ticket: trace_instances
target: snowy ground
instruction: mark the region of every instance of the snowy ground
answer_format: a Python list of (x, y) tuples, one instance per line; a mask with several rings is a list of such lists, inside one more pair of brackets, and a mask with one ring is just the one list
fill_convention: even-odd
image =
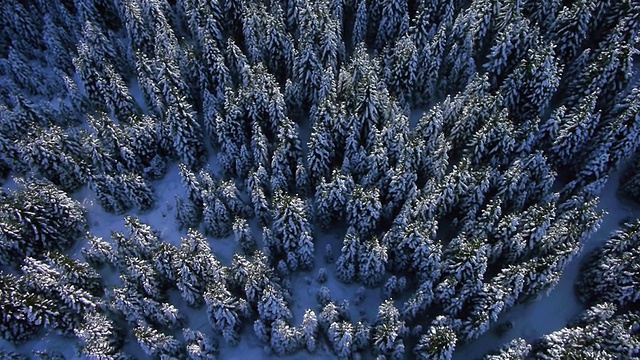
[[(561, 328), (584, 308), (576, 300), (573, 289), (582, 258), (589, 252), (603, 243), (625, 218), (640, 216), (640, 209), (624, 203), (616, 197), (620, 170), (608, 180), (601, 196), (600, 208), (608, 212), (599, 230), (587, 242), (580, 256), (568, 266), (557, 287), (552, 290), (548, 296), (534, 302), (517, 306), (502, 315), (497, 325), (509, 321), (514, 328), (502, 334), (492, 329), (473, 342), (459, 348), (454, 355), (454, 359), (471, 359), (478, 358), (517, 337), (532, 341)], [(365, 320), (370, 323), (374, 321), (378, 306), (382, 300), (381, 289), (368, 289), (363, 303), (355, 306), (354, 297), (359, 284), (342, 284), (336, 280), (334, 265), (325, 263), (324, 257), (326, 244), (331, 244), (335, 259), (339, 256), (341, 244), (345, 229), (335, 228), (328, 232), (316, 232), (316, 267), (309, 272), (296, 274), (291, 280), (293, 296), (291, 307), (293, 314), (292, 325), (299, 325), (306, 309), (312, 309), (318, 314), (320, 309), (316, 299), (317, 290), (324, 284), (331, 290), (332, 299), (337, 303), (345, 299), (349, 301), (352, 321)], [(105, 212), (95, 201), (91, 191), (85, 188), (72, 195), (88, 208), (88, 218), (91, 234), (110, 240), (111, 231), (124, 231), (124, 216), (135, 215), (160, 233), (163, 240), (179, 246), (181, 237), (186, 233), (176, 230), (174, 220), (174, 196), (187, 197), (181, 184), (177, 164), (169, 168), (165, 178), (155, 183), (157, 204), (154, 209), (146, 213), (130, 212), (124, 215), (114, 215)], [(34, 350), (60, 351), (68, 360), (78, 358), (75, 340), (64, 338), (54, 334), (43, 334), (43, 338), (24, 343), (16, 349), (13, 345), (0, 340), (0, 348), (18, 351), (29, 355)], [(221, 342), (221, 358), (226, 359), (244, 358), (249, 359), (264, 359), (277, 358), (267, 354), (253, 332), (253, 324), (245, 324), (240, 345), (234, 349)], [(195, 330), (211, 333), (205, 309), (192, 309), (185, 306), (177, 291), (171, 291), (170, 300), (188, 319), (187, 326)], [(209, 243), (217, 258), (225, 265), (229, 265), (234, 252), (241, 251), (231, 236), (223, 239), (210, 239)], [(335, 357), (325, 345), (321, 345), (315, 354), (309, 354), (303, 351), (284, 358), (293, 359), (322, 359)], [(130, 338), (124, 349), (126, 353), (137, 358), (146, 358), (135, 339)], [(120, 283), (116, 274), (107, 269), (101, 271), (107, 285), (116, 286)], [(87, 243), (80, 240), (69, 252), (72, 257), (82, 259), (81, 250)], [(328, 283), (320, 284), (316, 281), (316, 274), (321, 267), (327, 267)], [(259, 245), (261, 245), (261, 230), (254, 221), (252, 228)], [(11, 181), (4, 186), (16, 186)]]
[(545, 335), (565, 327), (568, 321), (585, 309), (577, 300), (574, 291), (574, 284), (579, 272), (580, 265), (586, 255), (603, 244), (625, 219), (640, 217), (640, 209), (636, 206), (620, 201), (616, 195), (621, 171), (616, 171), (609, 179), (600, 197), (599, 209), (607, 211), (600, 228), (585, 244), (582, 251), (567, 267), (558, 285), (546, 297), (534, 302), (516, 306), (500, 316), (498, 324), (512, 322), (513, 328), (502, 334), (493, 329), (484, 334), (474, 341), (459, 348), (454, 354), (454, 359), (476, 359), (512, 340), (519, 337), (531, 342)]
[[(316, 260), (314, 269), (308, 272), (298, 273), (291, 279), (293, 298), (290, 306), (293, 314), (292, 325), (300, 325), (305, 310), (312, 309), (318, 314), (321, 310), (316, 299), (316, 293), (323, 284), (330, 289), (332, 298), (336, 304), (347, 299), (350, 304), (350, 312), (354, 321), (364, 319), (371, 323), (375, 318), (378, 306), (382, 302), (381, 289), (368, 289), (363, 304), (354, 305), (354, 296), (359, 284), (343, 284), (337, 281), (333, 264), (326, 264), (324, 257), (326, 244), (331, 244), (335, 259), (339, 256), (345, 229), (337, 228), (327, 233), (317, 231), (316, 242)], [(71, 196), (82, 203), (88, 209), (88, 222), (91, 234), (111, 242), (111, 233), (115, 231), (126, 232), (124, 225), (124, 217), (128, 215), (138, 216), (142, 222), (151, 225), (154, 230), (158, 231), (163, 240), (179, 247), (181, 237), (186, 236), (186, 231), (179, 231), (175, 225), (175, 195), (186, 199), (186, 192), (181, 183), (177, 164), (172, 164), (163, 180), (154, 182), (156, 201), (156, 206), (151, 210), (143, 213), (133, 210), (121, 215), (116, 215), (105, 212), (95, 199), (92, 191), (84, 187)], [(34, 350), (44, 350), (60, 352), (67, 359), (80, 358), (74, 338), (66, 338), (51, 332), (42, 335), (17, 347), (0, 339), (0, 349), (15, 351), (30, 356)], [(228, 347), (220, 338), (220, 357), (224, 359), (259, 359), (282, 358), (269, 355), (263, 350), (263, 346), (254, 334), (252, 323), (246, 323), (243, 328), (240, 345), (235, 348)], [(169, 293), (169, 302), (176, 306), (187, 319), (186, 327), (212, 335), (205, 308), (195, 309), (187, 307), (177, 291), (172, 289)], [(223, 239), (209, 238), (209, 243), (218, 260), (225, 266), (230, 266), (233, 253), (242, 251), (231, 236)], [(325, 359), (335, 357), (323, 343), (313, 355), (303, 351), (284, 358), (292, 359), (309, 358)], [(123, 349), (125, 353), (139, 359), (143, 359), (147, 357), (134, 339), (129, 337)], [(106, 266), (100, 271), (107, 289), (120, 285), (118, 274)], [(80, 240), (67, 252), (71, 257), (84, 261), (81, 250), (87, 245), (86, 240)], [(260, 248), (262, 245), (262, 233), (260, 227), (254, 219), (250, 225)], [(328, 282), (320, 285), (316, 280), (317, 271), (323, 267), (327, 268)], [(4, 184), (5, 189), (18, 187), (11, 179)]]

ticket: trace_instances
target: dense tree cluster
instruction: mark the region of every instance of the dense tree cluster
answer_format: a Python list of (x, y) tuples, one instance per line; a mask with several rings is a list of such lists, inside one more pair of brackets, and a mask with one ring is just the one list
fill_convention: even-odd
[[(90, 359), (123, 359), (125, 339), (130, 337), (149, 358), (205, 359), (220, 352), (218, 339), (236, 347), (250, 328), (269, 353), (284, 355), (327, 348), (338, 358), (351, 359), (358, 353), (385, 358), (449, 359), (459, 345), (476, 339), (514, 305), (538, 299), (554, 287), (587, 238), (597, 229), (604, 214), (597, 211), (598, 197), (609, 175), (634, 155), (640, 143), (640, 91), (632, 79), (640, 37), (640, 1), (410, 0), (87, 0), (30, 2), (5, 0), (0, 15), (0, 175), (21, 178), (0, 193), (0, 334), (16, 344), (51, 330), (76, 338), (83, 356)], [(569, 326), (530, 345), (518, 338), (487, 358), (637, 356), (638, 222), (624, 227), (593, 255), (580, 280), (579, 295), (591, 308)], [(134, 215), (156, 209), (155, 185), (176, 162), (185, 196), (175, 195), (173, 214), (181, 239), (168, 239)], [(85, 188), (105, 211), (124, 217), (124, 231), (113, 231), (107, 240), (87, 233), (86, 209), (75, 199)], [(297, 315), (300, 272), (312, 272), (307, 281), (318, 301)], [(623, 178), (622, 192), (637, 198), (640, 191), (637, 160)], [(182, 305), (206, 315), (211, 328), (191, 330)], [(332, 298), (334, 279), (361, 289), (347, 299)], [(82, 261), (64, 253), (83, 234), (87, 239)], [(217, 245), (230, 240), (235, 255), (219, 257)], [(375, 319), (354, 316), (366, 306), (378, 307)], [(376, 287), (383, 295), (382, 302), (364, 295)], [(614, 334), (615, 341), (595, 346), (603, 334)], [(325, 249), (325, 264), (319, 264), (317, 249)], [(105, 285), (103, 277), (113, 272), (117, 279)], [(338, 237), (333, 251), (326, 232)]]

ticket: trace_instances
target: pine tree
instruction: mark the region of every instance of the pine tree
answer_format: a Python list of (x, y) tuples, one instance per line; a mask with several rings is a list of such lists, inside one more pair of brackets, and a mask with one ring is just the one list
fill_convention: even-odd
[(352, 231), (349, 231), (345, 236), (343, 242), (343, 246), (341, 250), (341, 254), (336, 263), (336, 274), (339, 280), (345, 283), (349, 283), (356, 280), (357, 272), (359, 267), (358, 263), (362, 245), (359, 236)]
[[(119, 250), (119, 260), (121, 271), (121, 279), (128, 282), (138, 292), (155, 300), (163, 300), (166, 285), (163, 281), (163, 278), (150, 261), (128, 256)], [(116, 233), (111, 236), (118, 242), (118, 237)]]
[(233, 224), (233, 228), (234, 236), (235, 240), (239, 245), (245, 254), (250, 254), (254, 250), (256, 246), (256, 242), (252, 234), (248, 223), (246, 219), (240, 217), (236, 217)]
[(203, 219), (206, 233), (214, 237), (219, 238), (225, 237), (230, 234), (232, 229), (231, 216), (230, 212), (222, 200), (219, 197), (215, 196), (213, 198), (209, 198), (204, 202)]
[(434, 290), (436, 290), (433, 281), (429, 280), (422, 282), (416, 290), (405, 303), (402, 310), (403, 315), (407, 321), (413, 321), (420, 315), (426, 312), (429, 307), (434, 302), (435, 298)]
[(538, 35), (536, 30), (537, 28), (530, 27), (528, 19), (519, 17), (514, 19), (506, 25), (505, 29), (498, 33), (489, 53), (486, 61), (482, 66), (490, 75), (490, 82), (495, 86), (510, 72), (532, 46), (536, 40)]
[(471, 137), (465, 150), (465, 154), (472, 166), (477, 167), (481, 164), (497, 168), (505, 166), (510, 162), (516, 147), (516, 142), (511, 135), (515, 132), (514, 126), (509, 119), (509, 115), (507, 110), (503, 110), (493, 114), (491, 119)]
[(369, 30), (368, 27), (369, 22), (367, 4), (367, 0), (356, 0), (355, 5), (356, 10), (351, 43), (351, 47), (355, 48), (365, 41)]
[[(430, 35), (420, 35), (419, 30), (414, 30), (413, 35), (417, 50), (417, 60), (418, 64), (416, 76), (415, 89), (419, 94), (414, 95), (414, 100), (417, 105), (427, 104), (436, 93), (440, 69), (442, 68), (445, 52), (445, 47), (448, 40), (447, 34), (448, 26), (444, 23), (449, 20), (443, 19), (443, 23), (432, 38)], [(445, 16), (452, 17), (452, 10), (453, 6), (450, 0), (444, 6), (449, 14)], [(416, 15), (416, 21), (418, 22), (422, 19), (420, 15)], [(427, 26), (433, 25), (433, 23), (428, 23)]]
[(351, 193), (355, 185), (352, 177), (348, 175), (343, 175), (340, 170), (333, 170), (330, 180), (321, 181), (316, 188), (315, 203), (315, 215), (322, 228), (327, 229), (331, 223), (339, 219), (343, 218), (346, 213), (346, 207)]
[[(610, 112), (608, 117), (606, 113), (604, 119), (607, 123), (599, 129), (597, 129), (595, 135), (600, 138), (599, 142), (604, 149), (609, 149), (609, 161), (605, 167), (609, 169), (614, 169), (618, 167), (623, 160), (629, 159), (637, 148), (639, 143), (638, 138), (638, 134), (637, 119), (640, 115), (640, 102), (637, 95), (640, 94), (640, 88), (632, 88), (630, 93), (624, 97), (614, 111)], [(608, 120), (611, 117), (615, 118)]]
[(562, 8), (562, 2), (559, 0), (547, 0), (545, 1), (526, 1), (523, 3), (522, 10), (524, 15), (531, 19), (531, 22), (538, 24), (543, 33), (548, 33), (552, 25), (556, 19)]
[(56, 125), (52, 125), (47, 130), (36, 128), (32, 137), (19, 142), (20, 146), (23, 146), (22, 155), (25, 162), (35, 173), (39, 174), (65, 190), (71, 191), (75, 190), (85, 182), (89, 175), (85, 167), (87, 165), (77, 153), (81, 146), (77, 141), (72, 134), (65, 131)]
[(172, 146), (173, 151), (180, 157), (180, 161), (188, 166), (193, 168), (201, 161), (201, 157), (204, 156), (205, 150), (199, 123), (196, 118), (196, 114), (184, 98), (179, 98), (175, 104), (169, 104), (166, 111), (165, 118), (168, 133)]
[(358, 281), (362, 283), (366, 286), (373, 287), (380, 285), (385, 274), (385, 268), (388, 260), (387, 249), (384, 245), (381, 245), (377, 238), (373, 236), (373, 238), (362, 243), (360, 247), (357, 261), (358, 265), (357, 275)]
[(335, 303), (332, 301), (323, 306), (322, 310), (318, 316), (318, 322), (320, 326), (324, 331), (328, 331), (329, 327), (334, 323), (338, 322), (340, 319), (340, 314), (338, 313), (338, 309)]
[(126, 174), (119, 177), (122, 187), (123, 197), (132, 203), (131, 204), (138, 208), (142, 211), (150, 210), (155, 204), (154, 194), (153, 189), (147, 181), (142, 176), (134, 174)]
[(184, 200), (175, 195), (175, 207), (176, 209), (175, 218), (178, 229), (183, 230), (190, 228), (196, 227), (200, 222), (198, 209), (196, 207), (190, 200)]
[(49, 66), (59, 68), (67, 74), (71, 74), (73, 70), (72, 55), (74, 55), (67, 50), (76, 42), (70, 42), (71, 34), (64, 29), (56, 24), (53, 14), (49, 13), (44, 16), (43, 40), (46, 48), (46, 61)]
[(379, 307), (375, 323), (373, 328), (372, 341), (375, 352), (379, 354), (388, 355), (395, 351), (397, 346), (399, 346), (406, 330), (404, 322), (400, 317), (400, 313), (394, 305), (392, 300), (385, 300)]
[(283, 253), (277, 256), (285, 257), (288, 267), (294, 271), (299, 268), (302, 270), (308, 270), (312, 268), (314, 263), (314, 252), (315, 247), (306, 207), (300, 198), (280, 193), (276, 193), (274, 197), (274, 206), (275, 210), (274, 219), (272, 226), (273, 235), (282, 243), (282, 249)]
[(270, 324), (277, 320), (289, 320), (292, 316), (292, 315), (284, 298), (282, 291), (269, 284), (264, 289), (261, 297), (258, 303), (258, 311), (260, 319), (266, 323)]
[(239, 332), (241, 328), (243, 316), (247, 304), (243, 299), (239, 299), (232, 295), (229, 291), (223, 284), (212, 282), (207, 285), (206, 293), (204, 295), (204, 299), (207, 305), (207, 312), (210, 324), (216, 332), (221, 333), (228, 344), (234, 346), (238, 344), (240, 337)]
[(166, 281), (172, 283), (176, 282), (179, 275), (175, 265), (175, 263), (179, 257), (179, 251), (177, 247), (171, 244), (163, 242), (163, 243), (159, 245), (152, 259), (153, 266), (157, 273)]
[[(64, 192), (49, 182), (41, 181), (29, 181), (21, 184), (19, 190), (11, 192), (0, 197), (0, 220), (8, 226), (2, 232), (6, 240), (2, 242), (0, 259), (5, 263), (11, 262), (19, 264), (24, 257), (35, 255), (47, 250), (62, 250), (67, 248), (86, 231), (86, 211), (79, 202), (71, 198)], [(30, 224), (30, 226), (20, 226), (20, 224)]]
[(291, 354), (299, 350), (302, 345), (302, 335), (298, 329), (290, 326), (282, 319), (278, 319), (272, 324), (270, 340), (270, 348), (275, 354), (280, 355)]
[(445, 89), (446, 93), (455, 93), (466, 87), (476, 71), (476, 64), (473, 57), (473, 40), (470, 36), (466, 36), (459, 42), (454, 43), (450, 51), (444, 58), (442, 63), (447, 65), (445, 69), (442, 70), (445, 76), (442, 82)]
[(119, 247), (124, 246), (128, 247), (127, 251), (131, 251), (134, 257), (142, 259), (151, 259), (154, 253), (155, 253), (162, 242), (159, 236), (150, 225), (142, 223), (138, 217), (128, 216), (125, 219), (125, 228), (127, 229), (129, 236), (125, 242), (118, 243)]
[[(551, 25), (547, 35), (552, 41), (558, 45), (559, 56), (563, 63), (568, 63), (575, 59), (584, 45), (585, 40), (588, 39), (590, 23), (593, 19), (593, 11), (595, 10), (596, 2), (591, 0), (581, 0), (562, 8), (558, 14), (555, 20)], [(552, 6), (549, 10), (553, 10)]]
[[(342, 26), (341, 19), (330, 19), (326, 21), (318, 46), (319, 60), (324, 69), (329, 69), (334, 72), (337, 72), (339, 65), (345, 58), (345, 45), (342, 38)], [(331, 2), (330, 4), (339, 6), (341, 1)], [(322, 97), (320, 95), (318, 99), (319, 101)]]
[(385, 56), (385, 68), (387, 81), (387, 85), (391, 93), (397, 96), (401, 104), (413, 104), (413, 95), (417, 82), (417, 76), (419, 72), (418, 60), (418, 50), (411, 37), (407, 34), (400, 38)]
[(318, 100), (318, 93), (323, 72), (322, 69), (322, 64), (315, 51), (314, 50), (313, 45), (309, 40), (302, 46), (300, 46), (300, 50), (295, 58), (293, 71), (295, 80), (302, 91), (300, 95), (304, 104), (316, 104)]
[(339, 359), (350, 359), (353, 353), (353, 347), (354, 327), (349, 321), (341, 321), (339, 322), (335, 322), (331, 324), (328, 330), (328, 336), (334, 351)]
[(160, 302), (144, 295), (137, 289), (135, 284), (133, 284), (125, 278), (121, 277), (124, 283), (124, 287), (114, 289), (110, 296), (109, 310), (122, 314), (129, 324), (135, 324), (142, 321), (165, 328), (174, 329), (182, 325), (184, 320), (178, 309), (174, 306), (165, 302)]
[(141, 210), (147, 210), (154, 205), (155, 201), (153, 195), (153, 191), (145, 180), (141, 176), (133, 174), (124, 174), (113, 176), (106, 174), (95, 175), (91, 180), (90, 185), (96, 193), (96, 197), (105, 210), (117, 214), (121, 214), (135, 206), (139, 206)]
[(380, 200), (380, 190), (376, 187), (366, 189), (359, 185), (356, 185), (353, 190), (346, 205), (346, 212), (347, 224), (352, 227), (357, 234), (361, 236), (369, 236), (378, 226), (378, 221), (380, 220), (382, 207)]
[(90, 265), (94, 267), (99, 268), (107, 263), (112, 263), (114, 259), (115, 253), (112, 244), (108, 242), (103, 240), (103, 238), (94, 236), (90, 234), (87, 234), (87, 239), (89, 246), (82, 249), (82, 254), (85, 259)]
[(195, 331), (188, 328), (183, 329), (183, 334), (186, 344), (186, 355), (189, 360), (203, 360), (215, 358), (219, 351), (217, 341), (199, 331)]
[(88, 312), (95, 311), (99, 305), (98, 298), (79, 286), (71, 282), (62, 281), (64, 274), (61, 270), (55, 268), (49, 264), (27, 256), (21, 269), (24, 273), (25, 287), (27, 291), (39, 294), (52, 301), (54, 308), (50, 308), (52, 311), (51, 317), (46, 325), (61, 332), (63, 334), (69, 334), (78, 325), (83, 314)]
[[(637, 356), (638, 341), (636, 336), (629, 331), (638, 320), (638, 313), (631, 311), (616, 316), (612, 316), (615, 311), (615, 306), (612, 310), (606, 303), (601, 306), (596, 306), (589, 309), (566, 327), (550, 334), (544, 336), (533, 345), (529, 355), (541, 359), (564, 358), (582, 358), (590, 356), (597, 358), (621, 358)], [(581, 321), (589, 319), (587, 323)]]
[(587, 139), (590, 138), (599, 122), (600, 114), (595, 108), (597, 99), (597, 94), (593, 94), (583, 99), (580, 104), (566, 115), (567, 120), (561, 128), (550, 150), (552, 163), (559, 168), (568, 164), (569, 159), (576, 155), (580, 154), (584, 149)]
[(362, 351), (368, 347), (371, 339), (371, 328), (368, 324), (364, 322), (358, 321), (355, 325), (355, 329), (353, 346), (355, 351)]
[(457, 343), (457, 338), (453, 329), (447, 325), (444, 317), (438, 316), (434, 321), (425, 334), (421, 336), (419, 341), (414, 350), (414, 353), (417, 359), (425, 360), (428, 359), (450, 359)]
[[(267, 225), (270, 221), (271, 217), (271, 205), (266, 194), (268, 187), (266, 180), (267, 174), (263, 167), (259, 167), (256, 171), (251, 173), (247, 181), (247, 187), (253, 207), (253, 212), (263, 226)], [(260, 179), (265, 179), (264, 181)]]
[(627, 306), (640, 301), (640, 294), (637, 290), (637, 250), (638, 234), (640, 222), (636, 221), (624, 225), (621, 229), (612, 234), (603, 247), (589, 255), (588, 266), (583, 266), (575, 288), (580, 299), (589, 304), (599, 303), (604, 301), (611, 302), (620, 306)]
[(60, 272), (62, 278), (60, 283), (70, 285), (86, 291), (95, 296), (99, 296), (103, 295), (104, 291), (101, 275), (88, 264), (71, 258), (59, 252), (46, 252), (43, 257), (43, 261), (54, 269)]
[(0, 319), (0, 333), (3, 339), (12, 343), (18, 344), (30, 339), (44, 326), (48, 324), (53, 314), (55, 305), (52, 301), (34, 293), (26, 291), (25, 284), (23, 279), (10, 274), (3, 274), (0, 277), (0, 312), (2, 316)]
[(164, 356), (171, 357), (175, 357), (179, 356), (183, 350), (180, 342), (172, 336), (164, 334), (156, 329), (143, 322), (138, 322), (137, 326), (134, 329), (133, 333), (139, 344), (145, 353), (146, 354), (151, 357), (160, 357)]
[(239, 290), (244, 293), (246, 299), (253, 308), (256, 308), (263, 292), (266, 287), (270, 286), (272, 290), (280, 295), (284, 295), (280, 286), (277, 282), (279, 280), (274, 271), (268, 264), (268, 258), (262, 251), (255, 251), (251, 260), (247, 260), (245, 257), (238, 254), (234, 254), (230, 270), (231, 274), (231, 282), (230, 286)]
[(302, 322), (300, 328), (301, 335), (301, 339), (306, 350), (311, 353), (314, 353), (317, 347), (318, 325), (318, 321), (315, 313), (312, 309), (307, 309), (304, 314)]
[(119, 359), (127, 357), (119, 351), (124, 343), (122, 334), (115, 324), (104, 315), (98, 312), (90, 312), (85, 315), (79, 328), (75, 329), (75, 334), (81, 342), (81, 349), (82, 355), (89, 359)]
[[(242, 199), (242, 196), (235, 182), (231, 180), (222, 180), (217, 192), (220, 196), (220, 198), (226, 205), (230, 212), (231, 216), (241, 216), (247, 218), (254, 216), (252, 215), (251, 208), (246, 205)], [(207, 177), (202, 174), (201, 175), (202, 179), (203, 178)]]
[(506, 344), (500, 348), (498, 352), (492, 355), (487, 355), (482, 359), (487, 360), (499, 360), (516, 359), (525, 358), (529, 353), (532, 347), (525, 340), (521, 338), (517, 338)]
[(407, 2), (383, 1), (377, 5), (380, 9), (382, 15), (379, 24), (375, 41), (375, 48), (380, 50), (385, 46), (394, 42), (398, 37), (403, 35), (407, 32), (409, 25), (409, 15)]

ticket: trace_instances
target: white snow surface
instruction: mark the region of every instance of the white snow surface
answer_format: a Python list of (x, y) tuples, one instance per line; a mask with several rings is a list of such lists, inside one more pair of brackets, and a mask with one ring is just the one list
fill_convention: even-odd
[[(619, 182), (620, 170), (611, 176), (602, 192), (599, 208), (607, 211), (600, 229), (588, 240), (579, 256), (569, 264), (559, 283), (548, 295), (537, 301), (516, 306), (502, 315), (497, 323), (487, 332), (474, 341), (458, 348), (453, 359), (472, 359), (479, 358), (515, 338), (521, 337), (530, 342), (565, 326), (569, 320), (582, 311), (583, 307), (576, 299), (573, 288), (583, 256), (601, 245), (626, 217), (640, 217), (640, 209), (617, 199), (616, 192)], [(306, 309), (313, 309), (317, 316), (321, 310), (316, 299), (316, 292), (323, 284), (331, 290), (331, 296), (336, 304), (345, 299), (349, 301), (352, 322), (364, 320), (371, 324), (375, 319), (378, 306), (382, 301), (381, 288), (367, 289), (365, 301), (357, 306), (353, 303), (358, 284), (344, 284), (337, 281), (334, 264), (325, 264), (324, 257), (326, 244), (331, 244), (335, 259), (339, 256), (345, 229), (337, 227), (327, 232), (315, 231), (315, 266), (313, 270), (296, 274), (291, 280), (293, 301), (289, 304), (293, 314), (292, 325), (299, 326)], [(143, 213), (133, 210), (121, 215), (106, 213), (96, 201), (92, 191), (85, 187), (71, 195), (87, 207), (90, 232), (110, 242), (111, 231), (124, 231), (124, 216), (135, 215), (158, 231), (163, 240), (179, 247), (181, 237), (187, 233), (176, 229), (175, 222), (175, 194), (186, 199), (186, 193), (181, 183), (177, 164), (172, 164), (163, 180), (154, 182), (156, 193), (156, 206), (151, 210)], [(220, 336), (220, 359), (325, 359), (336, 357), (322, 340), (314, 355), (302, 350), (292, 355), (281, 357), (268, 354), (254, 334), (252, 323), (245, 323), (242, 331), (240, 344), (236, 347), (229, 347)], [(17, 347), (0, 339), (0, 348), (30, 355), (35, 350), (59, 351), (68, 359), (80, 358), (75, 338), (65, 338), (52, 332), (36, 338)], [(187, 319), (186, 327), (213, 335), (204, 306), (199, 309), (188, 308), (177, 290), (170, 290), (169, 299)], [(229, 266), (234, 253), (241, 250), (231, 236), (223, 239), (209, 238), (209, 243), (216, 256), (224, 266)], [(125, 353), (139, 359), (147, 358), (135, 340), (130, 335), (124, 348)], [(119, 285), (118, 274), (106, 267), (100, 271), (107, 287)], [(85, 240), (76, 243), (68, 255), (82, 260), (81, 249), (87, 245)], [(316, 274), (321, 267), (327, 268), (328, 282), (320, 285), (316, 280)], [(251, 228), (260, 248), (262, 244), (261, 229), (254, 219)], [(501, 334), (494, 329), (504, 322), (512, 322), (513, 328)], [(173, 334), (179, 339), (183, 339), (179, 332)], [(363, 358), (371, 356), (368, 352)]]
[[(640, 217), (640, 210), (636, 205), (630, 204), (618, 198), (616, 192), (618, 188), (621, 169), (610, 176), (600, 196), (599, 209), (607, 212), (599, 229), (585, 243), (582, 250), (567, 266), (557, 286), (539, 300), (515, 306), (500, 316), (497, 324), (474, 341), (459, 347), (453, 356), (454, 360), (478, 359), (512, 340), (516, 338), (522, 338), (530, 343), (546, 335), (565, 327), (570, 320), (583, 311), (585, 307), (577, 301), (574, 290), (574, 285), (579, 273), (580, 267), (586, 255), (603, 244), (610, 236), (626, 220)], [(495, 329), (500, 325), (511, 321), (512, 329), (500, 334)]]
[[(293, 314), (292, 325), (297, 327), (301, 323), (304, 312), (308, 309), (313, 309), (318, 316), (321, 310), (316, 298), (316, 291), (325, 284), (331, 291), (331, 297), (336, 304), (345, 299), (349, 301), (353, 322), (363, 319), (371, 323), (375, 320), (378, 306), (382, 301), (380, 288), (366, 290), (366, 297), (363, 303), (356, 306), (353, 301), (359, 284), (342, 284), (336, 280), (334, 264), (326, 264), (324, 258), (326, 244), (331, 243), (335, 259), (339, 256), (345, 229), (337, 228), (327, 233), (316, 231), (315, 268), (308, 272), (299, 272), (291, 278), (292, 290), (292, 301), (289, 305)], [(163, 241), (179, 246), (181, 237), (186, 236), (186, 231), (179, 231), (175, 224), (175, 195), (185, 199), (187, 195), (181, 181), (177, 164), (172, 164), (164, 178), (153, 183), (155, 189), (156, 203), (154, 208), (146, 212), (141, 212), (135, 209), (119, 215), (105, 212), (96, 200), (92, 191), (85, 186), (71, 195), (88, 209), (87, 215), (90, 233), (111, 242), (111, 233), (115, 231), (126, 232), (124, 225), (124, 217), (129, 215), (136, 216), (157, 231)], [(220, 336), (215, 336), (220, 342), (220, 359), (323, 359), (336, 357), (322, 341), (313, 355), (303, 350), (291, 355), (282, 357), (268, 354), (254, 333), (253, 323), (244, 323), (240, 344), (236, 347), (229, 347)], [(0, 338), (0, 348), (31, 356), (35, 350), (57, 351), (68, 359), (76, 359), (81, 358), (75, 338), (63, 337), (52, 331), (41, 333), (32, 340), (16, 346)], [(196, 309), (187, 307), (177, 290), (169, 290), (169, 302), (177, 307), (182, 315), (186, 315), (187, 321), (185, 327), (200, 331), (208, 335), (214, 335), (207, 317), (206, 306)], [(217, 259), (225, 266), (229, 266), (234, 253), (242, 251), (231, 236), (221, 239), (208, 238), (211, 247)], [(132, 336), (127, 337), (123, 352), (137, 359), (148, 358)], [(106, 266), (99, 271), (103, 278), (106, 288), (120, 286), (119, 273)], [(67, 253), (73, 258), (83, 260), (82, 250), (87, 244), (86, 240), (79, 240)], [(251, 228), (259, 247), (262, 247), (262, 230), (255, 219), (251, 223)], [(324, 284), (319, 284), (316, 280), (317, 271), (323, 267), (327, 269), (328, 281)], [(5, 187), (16, 187), (13, 181), (7, 181)], [(182, 340), (180, 330), (171, 334)], [(211, 163), (214, 174), (217, 167), (215, 163)], [(210, 158), (216, 158), (212, 153)]]

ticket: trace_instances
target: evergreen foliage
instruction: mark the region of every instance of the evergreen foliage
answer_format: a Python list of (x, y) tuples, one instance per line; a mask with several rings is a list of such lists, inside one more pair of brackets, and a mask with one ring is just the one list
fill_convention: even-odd
[(0, 220), (3, 224), (0, 246), (0, 262), (5, 265), (12, 264), (18, 265), (27, 256), (38, 256), (48, 250), (64, 250), (71, 246), (86, 230), (87, 224), (85, 208), (77, 201), (69, 197), (66, 193), (47, 181), (27, 181), (22, 183), (19, 190), (0, 193)]
[(625, 224), (622, 228), (612, 234), (603, 247), (591, 253), (584, 263), (578, 280), (576, 284), (576, 290), (581, 300), (588, 304), (598, 304), (604, 302), (609, 302), (625, 308), (637, 304), (640, 299), (640, 291), (637, 283), (639, 266), (637, 253), (638, 249), (637, 243), (640, 239), (639, 234), (640, 224), (637, 220), (632, 223)]
[[(77, 337), (79, 354), (90, 359), (126, 359), (126, 337), (132, 335), (149, 358), (210, 359), (229, 350), (218, 341), (242, 348), (240, 336), (248, 322), (268, 353), (279, 356), (329, 350), (338, 358), (451, 359), (455, 350), (490, 330), (505, 311), (548, 294), (603, 220), (598, 198), (615, 171), (636, 157), (621, 176), (620, 195), (640, 199), (637, 61), (640, 28), (639, 1), (555, 0), (378, 0), (171, 0), (6, 0), (0, 11), (0, 199), (0, 335), (25, 351), (22, 342), (54, 332)], [(576, 288), (578, 298), (590, 308), (565, 327), (530, 344), (517, 338), (485, 358), (638, 358), (638, 220), (625, 225), (585, 260)], [(174, 194), (175, 206), (167, 204), (163, 177), (176, 163), (185, 196)], [(100, 213), (93, 203), (121, 219), (108, 237), (89, 226)], [(186, 315), (205, 313), (212, 328), (192, 330)], [(171, 209), (176, 222), (154, 229), (136, 216), (155, 224)], [(369, 326), (364, 307), (379, 306), (376, 320)], [(316, 247), (324, 250), (325, 267), (316, 267)], [(84, 235), (88, 243), (81, 251), (72, 245)], [(1, 356), (18, 359), (22, 355), (2, 350)], [(365, 295), (382, 292), (384, 302)], [(302, 281), (316, 288), (298, 289)], [(262, 227), (262, 242), (253, 236)]]

